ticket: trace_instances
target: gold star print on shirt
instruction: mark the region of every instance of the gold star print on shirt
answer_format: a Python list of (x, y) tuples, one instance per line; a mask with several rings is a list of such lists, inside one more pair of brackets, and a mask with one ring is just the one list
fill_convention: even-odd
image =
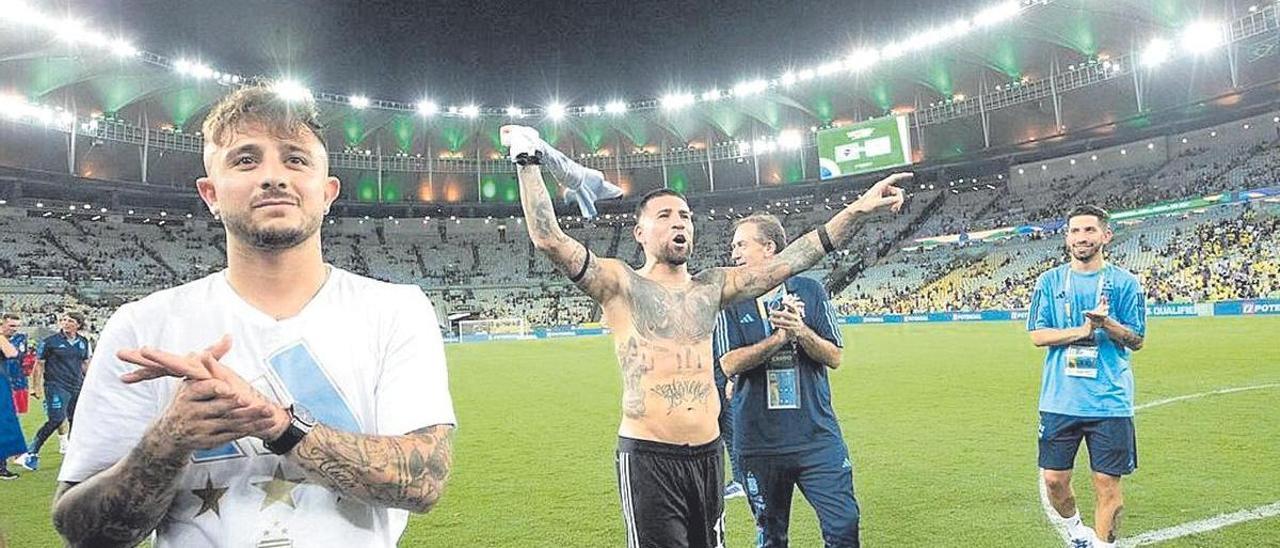
[(294, 489), (301, 484), (302, 480), (293, 481), (286, 478), (281, 464), (278, 463), (272, 479), (259, 482), (252, 482), (253, 486), (264, 491), (265, 495), (261, 508), (263, 510), (276, 503), (284, 504), (291, 508), (296, 508), (295, 501), (292, 495)]
[(197, 513), (192, 517), (197, 517), (209, 511), (220, 517), (219, 500), (229, 488), (223, 487), (215, 488), (212, 484), (210, 476), (207, 476), (204, 489), (195, 489), (190, 492), (201, 500), (201, 506)]

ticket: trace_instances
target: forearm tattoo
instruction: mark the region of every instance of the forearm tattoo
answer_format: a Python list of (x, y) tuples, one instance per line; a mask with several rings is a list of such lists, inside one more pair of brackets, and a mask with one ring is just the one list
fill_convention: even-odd
[(518, 175), (521, 192), (522, 206), (526, 219), (527, 229), (531, 239), (539, 249), (543, 251), (561, 273), (570, 278), (579, 287), (598, 301), (603, 301), (607, 296), (602, 280), (600, 261), (591, 259), (589, 249), (564, 233), (557, 221), (551, 199), (538, 166), (532, 165), (519, 168)]
[(453, 427), (448, 425), (434, 425), (400, 436), (382, 436), (350, 433), (319, 425), (290, 453), (290, 460), (303, 468), (310, 477), (342, 494), (373, 505), (406, 509), (417, 512), (425, 512), (431, 509), (441, 496), (451, 468)]
[(176, 496), (179, 478), (190, 457), (190, 452), (172, 450), (173, 441), (163, 430), (162, 424), (158, 423), (145, 434), (140, 442), (124, 459), (105, 471), (79, 484), (62, 483), (54, 497), (53, 519), (55, 527), (70, 546), (134, 546), (146, 538), (160, 523)]

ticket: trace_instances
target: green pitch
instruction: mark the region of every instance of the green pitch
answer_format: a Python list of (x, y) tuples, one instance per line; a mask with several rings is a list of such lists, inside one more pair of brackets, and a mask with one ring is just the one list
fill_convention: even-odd
[[(1060, 546), (1039, 505), (1036, 480), (1036, 402), (1042, 353), (1031, 346), (1019, 322), (954, 325), (864, 326), (845, 329), (845, 365), (831, 376), (836, 409), (852, 454), (866, 546)], [(442, 502), (431, 514), (412, 518), (402, 542), (405, 546), (496, 546), (599, 547), (624, 545), (613, 463), (621, 384), (607, 337), (585, 339), (451, 346), (448, 351), (453, 395), (459, 420), (454, 474)], [(1126, 515), (1121, 535), (1134, 535), (1280, 501), (1280, 420), (1280, 385), (1183, 400), (1138, 411), (1139, 471), (1125, 481)], [(1147, 345), (1134, 359), (1139, 403), (1223, 389), (1280, 383), (1280, 318), (1153, 319)], [(0, 526), (11, 546), (57, 546), (48, 512), (58, 461), (56, 440), (45, 446), (43, 470), (0, 485)], [(1280, 541), (1279, 515), (1168, 541), (1163, 546), (1277, 546)], [(729, 546), (752, 546), (756, 534), (744, 499), (727, 500)], [(792, 546), (821, 546), (815, 514), (798, 495), (793, 507)], [(1077, 474), (1076, 489), (1087, 522), (1092, 523), (1092, 501), (1086, 474)], [(36, 409), (23, 420), (29, 437), (44, 415)], [(1082, 450), (1076, 470), (1088, 470)]]

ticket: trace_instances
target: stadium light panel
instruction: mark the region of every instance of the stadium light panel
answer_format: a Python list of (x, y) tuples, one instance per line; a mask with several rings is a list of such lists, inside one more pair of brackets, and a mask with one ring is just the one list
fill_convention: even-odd
[(1222, 25), (1213, 21), (1196, 21), (1184, 28), (1181, 34), (1180, 43), (1185, 51), (1192, 54), (1203, 54), (1213, 50), (1224, 44), (1226, 39)]
[(1019, 2), (1015, 0), (1010, 0), (985, 9), (976, 14), (973, 19), (973, 25), (980, 27), (992, 26), (1013, 18), (1018, 15), (1020, 8)]
[(801, 134), (797, 131), (793, 130), (785, 130), (779, 134), (777, 141), (779, 146), (785, 150), (795, 150), (801, 148), (803, 141)]
[(311, 99), (311, 91), (295, 80), (285, 79), (272, 86), (272, 90), (279, 96), (287, 101), (301, 101)]
[(506, 115), (511, 118), (519, 118), (523, 117), (523, 111), (518, 107), (513, 105), (506, 108)]
[(627, 106), (625, 102), (616, 100), (610, 102), (606, 104), (605, 109), (607, 113), (614, 114), (624, 114), (627, 110)]
[(469, 118), (476, 118), (479, 114), (479, 107), (475, 105), (467, 105), (459, 109), (459, 113), (463, 116)]
[(547, 106), (546, 112), (549, 118), (556, 121), (563, 119), (566, 113), (566, 107), (562, 104), (558, 102), (554, 102)]
[(683, 93), (674, 93), (666, 95), (662, 98), (661, 103), (662, 107), (669, 110), (674, 110), (686, 107), (694, 103), (696, 99), (693, 94)]
[(417, 104), (417, 112), (424, 117), (432, 116), (438, 112), (438, 107), (432, 100), (422, 99)]
[(779, 84), (785, 87), (793, 85), (797, 81), (797, 77), (795, 73), (791, 71), (786, 71), (779, 79)]
[(123, 39), (116, 39), (111, 42), (109, 46), (111, 52), (118, 57), (125, 58), (137, 56), (139, 54), (139, 50)]
[(1140, 55), (1140, 63), (1144, 66), (1151, 68), (1162, 64), (1170, 59), (1174, 49), (1172, 44), (1167, 40), (1160, 38), (1156, 38), (1151, 41), (1143, 50)]
[(593, 115), (601, 113), (601, 106), (594, 104), (586, 106), (583, 110), (584, 114)]
[(819, 75), (824, 76), (828, 76), (833, 75), (841, 71), (843, 64), (838, 61), (831, 61), (818, 66), (816, 70)]
[(796, 75), (797, 81), (804, 82), (812, 79), (817, 75), (813, 69), (804, 69), (797, 72)]
[(767, 91), (769, 85), (768, 81), (759, 79), (738, 83), (733, 89), (734, 96), (749, 96)]
[(880, 56), (879, 50), (873, 49), (861, 49), (854, 52), (847, 58), (845, 63), (849, 70), (857, 72), (863, 71), (868, 69), (875, 65), (879, 60)]
[(721, 94), (720, 90), (714, 88), (703, 93), (700, 97), (702, 101), (714, 101), (720, 98)]
[(370, 106), (370, 101), (366, 96), (357, 95), (349, 98), (350, 105), (357, 109), (364, 109)]

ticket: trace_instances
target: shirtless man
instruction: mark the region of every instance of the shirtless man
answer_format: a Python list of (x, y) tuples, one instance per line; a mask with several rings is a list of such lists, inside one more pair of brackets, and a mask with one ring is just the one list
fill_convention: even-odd
[(776, 256), (756, 266), (712, 268), (691, 276), (686, 265), (694, 243), (692, 212), (681, 194), (666, 189), (651, 191), (638, 203), (633, 236), (645, 252), (645, 264), (636, 271), (620, 260), (599, 257), (560, 230), (539, 166), (543, 144), (529, 129), (509, 126), (501, 128), (518, 171), (525, 222), (534, 245), (581, 289), (599, 303), (612, 333), (623, 382), (622, 413), (616, 462), (628, 548), (716, 547), (723, 546), (723, 461), (718, 425), (719, 404), (713, 378), (711, 339), (718, 312), (728, 303), (758, 296), (818, 262), (828, 252), (844, 243), (867, 214), (880, 209), (900, 210), (905, 198), (897, 184), (912, 176), (902, 172), (882, 179), (821, 227), (797, 239)]

